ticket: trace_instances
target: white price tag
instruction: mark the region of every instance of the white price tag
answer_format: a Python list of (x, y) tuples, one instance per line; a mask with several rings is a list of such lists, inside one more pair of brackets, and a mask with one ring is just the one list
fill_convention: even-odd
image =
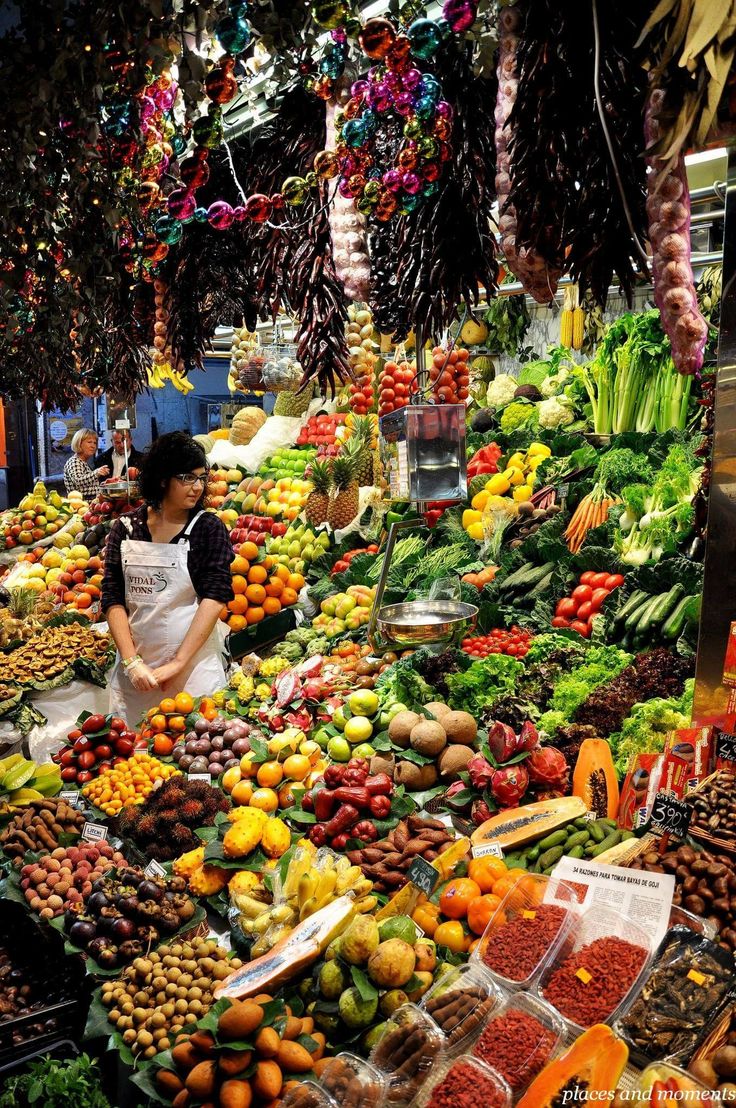
[(59, 797), (70, 805), (76, 809), (81, 810), (83, 806), (81, 794), (76, 791), (69, 790), (60, 792)]
[(103, 825), (86, 821), (84, 822), (81, 837), (82, 840), (93, 843), (102, 841), (107, 839), (108, 833), (108, 828)]
[(166, 877), (166, 871), (163, 866), (154, 859), (149, 862), (144, 871), (145, 877)]
[(479, 857), (489, 856), (489, 855), (503, 858), (503, 852), (501, 846), (496, 842), (490, 842), (472, 846), (472, 855), (474, 858)]
[(586, 811), (584, 818), (587, 822), (592, 822), (598, 819), (597, 812), (593, 811)]
[(208, 773), (189, 773), (186, 778), (190, 781), (204, 781), (208, 784), (211, 784), (211, 775)]

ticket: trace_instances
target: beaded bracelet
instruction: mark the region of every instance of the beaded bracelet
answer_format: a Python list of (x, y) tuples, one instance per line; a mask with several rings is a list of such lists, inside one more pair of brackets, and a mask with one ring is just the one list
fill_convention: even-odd
[(122, 662), (124, 669), (128, 669), (138, 665), (143, 661), (142, 657), (138, 654), (129, 659), (123, 659)]

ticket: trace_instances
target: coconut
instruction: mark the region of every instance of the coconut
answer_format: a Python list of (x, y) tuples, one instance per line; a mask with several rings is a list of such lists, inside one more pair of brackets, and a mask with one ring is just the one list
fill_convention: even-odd
[(423, 766), (418, 766), (408, 761), (402, 761), (397, 764), (394, 774), (394, 782), (398, 785), (403, 785), (407, 791), (414, 792), (430, 788), (436, 783), (438, 778), (435, 766), (430, 763)]
[(444, 728), (440, 722), (429, 720), (422, 720), (414, 726), (410, 734), (410, 745), (414, 750), (423, 755), (433, 757), (443, 750), (447, 743), (447, 736)]
[(472, 746), (477, 737), (477, 724), (473, 717), (465, 711), (450, 711), (442, 717), (442, 724), (447, 735), (448, 742), (461, 744), (467, 746)]
[(388, 733), (390, 741), (400, 747), (405, 748), (409, 746), (410, 736), (412, 729), (424, 718), (413, 711), (406, 710), (400, 712), (389, 722)]
[(470, 747), (458, 744), (450, 744), (441, 753), (438, 764), (440, 774), (444, 780), (453, 780), (458, 778), (460, 772), (465, 771), (470, 760), (474, 755), (474, 750)]

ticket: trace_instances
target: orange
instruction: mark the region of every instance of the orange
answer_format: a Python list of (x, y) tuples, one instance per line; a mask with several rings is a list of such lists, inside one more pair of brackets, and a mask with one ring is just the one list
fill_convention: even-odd
[(255, 607), (249, 608), (246, 614), (246, 621), (248, 625), (251, 625), (259, 622), (263, 620), (265, 616), (265, 613), (263, 607), (257, 606)]
[(279, 564), (275, 570), (275, 575), (286, 584), (290, 575), (290, 572), (287, 566), (283, 564)]
[(155, 714), (150, 721), (150, 727), (155, 732), (163, 732), (166, 728), (166, 719), (164, 715), (160, 714)]
[(470, 862), (468, 868), (468, 877), (475, 881), (482, 893), (490, 893), (495, 882), (507, 874), (507, 868), (502, 859), (490, 855), (485, 857), (473, 858)]
[(305, 585), (305, 579), (300, 573), (291, 573), (288, 578), (287, 585), (298, 593)]
[(298, 595), (295, 590), (287, 586), (283, 591), (281, 598), (282, 605), (283, 607), (294, 605), (298, 599)]
[(507, 876), (511, 878), (515, 881), (519, 880), (520, 878), (528, 876), (528, 871), (519, 867), (508, 869)]
[(260, 584), (255, 583), (248, 585), (245, 594), (247, 599), (251, 604), (260, 605), (266, 597), (266, 593), (264, 587)]
[(220, 613), (220, 617), (219, 617), (221, 621), (227, 622), (229, 618), (229, 612), (227, 606), (223, 606)]
[(239, 575), (232, 576), (232, 587), (235, 594), (240, 594), (245, 593), (248, 585), (246, 577)]
[(311, 764), (309, 759), (306, 755), (298, 754), (288, 756), (283, 764), (283, 771), (285, 776), (290, 779), (297, 781), (302, 781), (309, 773), (311, 769)]
[(258, 788), (253, 793), (249, 802), (250, 806), (257, 808), (269, 813), (275, 811), (278, 807), (278, 795), (272, 788)]
[(293, 783), (287, 781), (279, 788), (278, 793), (279, 807), (283, 809), (291, 807), (295, 801), (295, 794), (293, 788)]
[(450, 881), (443, 890), (440, 899), (440, 911), (450, 919), (457, 920), (465, 918), (470, 901), (481, 894), (480, 888), (473, 880), (466, 878), (457, 878)]
[(236, 555), (230, 565), (230, 570), (232, 575), (247, 575), (250, 568), (250, 564), (248, 560), (240, 555)]
[(157, 734), (154, 738), (152, 746), (153, 753), (158, 756), (167, 756), (172, 753), (174, 746), (174, 740), (164, 734)]
[(273, 575), (265, 586), (266, 594), (270, 597), (280, 597), (284, 589), (284, 582), (279, 578)]
[(176, 704), (174, 698), (163, 698), (159, 705), (159, 711), (165, 714), (173, 714), (176, 710)]
[(246, 618), (242, 615), (236, 614), (230, 616), (227, 622), (232, 632), (238, 632), (244, 630), (248, 625)]
[(237, 615), (242, 615), (248, 610), (248, 600), (243, 594), (237, 594), (228, 604), (229, 611)]
[[(234, 803), (240, 805), (248, 805), (253, 794), (253, 784), (248, 780), (241, 780), (233, 786), (231, 793), (231, 797)], [(231, 769), (225, 772), (230, 773), (239, 767), (231, 767)]]
[(255, 777), (258, 768), (254, 763), (250, 755), (246, 754), (241, 757), (240, 764), (241, 773), (242, 773), (244, 777)]
[(268, 579), (268, 573), (266, 568), (262, 565), (253, 565), (250, 569), (248, 575), (248, 581), (252, 584), (262, 584)]
[(208, 710), (212, 709), (216, 709), (216, 705), (214, 699), (211, 697), (202, 697), (200, 701), (199, 707), (199, 711), (203, 714)]
[(258, 769), (256, 776), (259, 787), (260, 786), (271, 788), (280, 784), (284, 776), (284, 770), (281, 764), (275, 761), (268, 761), (261, 764)]
[(477, 935), (482, 935), (488, 923), (501, 903), (500, 899), (493, 894), (485, 894), (473, 899), (468, 906), (467, 919), (469, 928)]
[(101, 590), (95, 585), (91, 583), (87, 583), (82, 589), (83, 592), (88, 594), (90, 597), (95, 598), (99, 597), (101, 594)]
[(281, 609), (281, 601), (275, 597), (267, 596), (266, 597), (263, 602), (263, 609), (266, 616), (276, 615)]
[(92, 604), (92, 597), (86, 593), (80, 593), (75, 600), (76, 606), (81, 609), (89, 608)]
[(438, 925), (433, 935), (433, 939), (437, 946), (444, 946), (454, 953), (462, 953), (466, 951), (468, 947), (468, 940), (461, 923), (456, 921), (447, 921)]
[(169, 729), (173, 732), (183, 732), (186, 728), (186, 721), (183, 715), (172, 715), (169, 720)]
[(218, 713), (217, 708), (213, 706), (214, 707), (208, 707), (205, 709), (200, 708), (200, 713), (206, 720), (211, 721), (217, 718)]
[(259, 549), (257, 545), (249, 540), (239, 545), (239, 553), (242, 557), (250, 562), (252, 562), (258, 558), (259, 554)]
[(194, 701), (192, 696), (186, 692), (179, 692), (175, 698), (176, 711), (185, 716), (194, 710)]

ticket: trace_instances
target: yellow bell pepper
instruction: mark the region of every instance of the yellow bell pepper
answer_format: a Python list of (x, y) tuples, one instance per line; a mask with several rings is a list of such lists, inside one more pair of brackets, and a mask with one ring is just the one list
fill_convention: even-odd
[(531, 457), (540, 456), (544, 458), (549, 457), (552, 452), (549, 446), (543, 443), (533, 442), (527, 450), (527, 455)]
[(506, 476), (512, 486), (516, 486), (522, 484), (524, 480), (524, 473), (522, 469), (518, 467), (509, 467), (504, 471), (503, 476)]
[(485, 537), (484, 528), (482, 522), (476, 522), (471, 524), (466, 529), (469, 536), (476, 541), (483, 541)]
[(470, 526), (477, 523), (481, 523), (482, 513), (478, 510), (467, 509), (463, 511), (462, 520), (462, 525), (465, 530), (468, 531)]
[(488, 500), (490, 496), (490, 492), (484, 489), (474, 496), (471, 501), (471, 507), (476, 510), (482, 512), (486, 506)]
[(521, 452), (515, 452), (509, 459), (507, 463), (507, 468), (522, 468), (525, 462), (525, 455)]
[(490, 495), (495, 496), (502, 495), (508, 492), (510, 487), (510, 480), (503, 474), (494, 474), (485, 485), (485, 489)]
[(519, 503), (529, 501), (533, 494), (533, 489), (527, 484), (519, 485), (513, 490), (513, 499)]

